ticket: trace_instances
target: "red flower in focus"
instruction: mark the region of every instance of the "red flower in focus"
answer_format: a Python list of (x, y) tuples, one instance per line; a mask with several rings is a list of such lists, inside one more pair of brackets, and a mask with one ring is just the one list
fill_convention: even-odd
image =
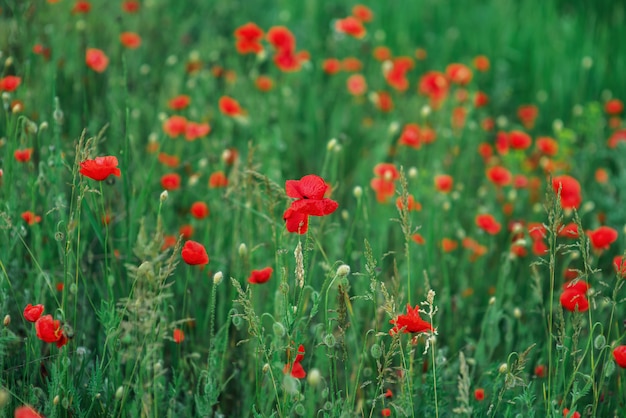
[(202, 244), (195, 241), (190, 240), (185, 242), (181, 252), (181, 256), (185, 262), (190, 265), (205, 265), (209, 263), (209, 258), (205, 248)]
[(359, 4), (356, 4), (352, 9), (352, 14), (354, 17), (362, 22), (367, 23), (372, 21), (373, 19), (373, 12), (367, 6)]
[(32, 408), (29, 406), (25, 405), (15, 409), (14, 414), (14, 418), (41, 418), (43, 417)]
[(414, 309), (407, 303), (407, 314), (398, 315), (395, 319), (390, 320), (390, 323), (395, 325), (389, 332), (391, 336), (402, 330), (405, 333), (422, 333), (428, 331), (434, 331), (430, 323), (421, 319), (419, 311), (419, 304)]
[(191, 100), (190, 96), (182, 94), (177, 96), (176, 96), (169, 100), (168, 103), (168, 107), (173, 110), (182, 110), (186, 108), (190, 105), (191, 101)]
[(620, 345), (615, 348), (612, 353), (615, 360), (619, 367), (624, 368), (626, 368), (626, 345)]
[(0, 79), (0, 91), (12, 92), (14, 91), (20, 86), (21, 82), (21, 78), (16, 76), (9, 75), (4, 77)]
[(284, 374), (290, 373), (292, 377), (299, 379), (306, 377), (306, 373), (301, 364), (302, 359), (303, 360), (305, 352), (304, 346), (301, 343), (298, 348), (297, 354), (292, 365), (288, 363), (284, 366), (283, 371)]
[(486, 232), (491, 235), (495, 235), (500, 231), (501, 227), (500, 223), (497, 222), (494, 217), (490, 214), (480, 214), (475, 217), (475, 222), (477, 226)]
[(580, 184), (576, 179), (568, 175), (563, 175), (561, 176), (557, 176), (552, 179), (552, 184), (554, 192), (558, 194), (560, 187), (561, 189), (560, 195), (561, 199), (561, 204), (564, 209), (577, 209), (582, 201)]
[(29, 225), (34, 225), (35, 223), (39, 223), (41, 220), (41, 216), (36, 215), (36, 214), (31, 211), (26, 211), (21, 214), (22, 219)]
[(173, 190), (177, 190), (180, 186), (181, 182), (181, 178), (179, 174), (175, 173), (170, 173), (163, 175), (161, 178), (161, 185), (164, 189), (169, 191)]
[(477, 401), (481, 401), (484, 400), (485, 396), (484, 389), (482, 388), (476, 388), (474, 392), (474, 396)]
[(440, 192), (444, 193), (448, 193), (452, 190), (453, 186), (453, 177), (449, 175), (443, 174), (435, 176), (434, 180), (435, 188)]
[(173, 330), (173, 339), (175, 343), (179, 344), (183, 342), (185, 338), (184, 332), (180, 329), (177, 328)]
[(209, 209), (207, 204), (203, 202), (194, 202), (190, 208), (190, 212), (194, 218), (199, 219), (203, 219), (210, 215), (209, 214)]
[(248, 278), (248, 282), (252, 284), (261, 284), (265, 283), (270, 279), (273, 272), (273, 267), (267, 267), (259, 270), (252, 270), (250, 277)]
[(594, 230), (587, 231), (592, 247), (596, 250), (604, 250), (609, 248), (611, 244), (617, 240), (618, 236), (617, 230), (607, 226), (602, 226)]
[(622, 113), (624, 109), (624, 105), (622, 101), (618, 99), (611, 99), (605, 103), (605, 112), (609, 115), (618, 115)]
[(564, 309), (573, 312), (577, 310), (580, 312), (584, 312), (588, 310), (589, 304), (586, 297), (586, 293), (589, 287), (585, 281), (579, 280), (578, 281), (566, 283), (563, 287), (564, 289), (560, 297), (560, 302)]
[(125, 0), (122, 4), (122, 10), (127, 13), (134, 13), (138, 12), (140, 8), (140, 4), (139, 1), (135, 0)]
[(103, 157), (97, 157), (94, 159), (86, 160), (81, 162), (79, 173), (96, 181), (104, 181), (110, 174), (120, 178), (121, 172), (117, 166), (118, 164), (118, 158), (114, 156), (105, 156)]
[(84, 14), (88, 13), (91, 9), (91, 5), (88, 1), (82, 0), (78, 0), (74, 5), (72, 9), (72, 13), (75, 14)]
[(501, 187), (510, 184), (512, 180), (512, 176), (510, 172), (505, 168), (501, 166), (494, 166), (487, 169), (486, 174), (487, 178), (496, 186)]
[(101, 73), (105, 71), (109, 63), (109, 59), (102, 50), (94, 48), (88, 48), (86, 51), (86, 56), (85, 61), (87, 66), (93, 70), (97, 72)]
[(140, 46), (142, 41), (140, 36), (136, 33), (132, 32), (122, 32), (119, 37), (121, 44), (125, 47), (129, 49), (136, 49)]
[(224, 172), (222, 171), (219, 171), (212, 173), (209, 178), (209, 188), (219, 188), (226, 187), (228, 184), (228, 180)]
[(252, 22), (249, 22), (239, 27), (235, 30), (234, 35), (236, 38), (236, 48), (239, 54), (248, 54), (252, 53), (256, 54), (262, 51), (263, 47), (260, 42), (262, 39), (264, 34), (262, 29)]
[(32, 148), (28, 148), (26, 149), (19, 149), (14, 152), (14, 157), (16, 161), (24, 163), (30, 161), (33, 150)]
[(285, 186), (287, 195), (292, 198), (296, 199), (284, 213), (283, 218), (286, 222), (286, 227), (289, 232), (296, 232), (300, 234), (306, 233), (308, 226), (308, 216), (325, 216), (334, 212), (338, 208), (338, 203), (328, 198), (323, 197), (329, 188), (322, 178), (316, 175), (307, 175), (298, 180), (287, 180)]
[(467, 85), (472, 79), (473, 75), (471, 69), (464, 65), (459, 63), (452, 63), (446, 67), (446, 75), (450, 81), (452, 83), (460, 85)]
[(177, 138), (178, 136), (185, 135), (187, 130), (187, 120), (184, 116), (173, 115), (164, 121), (162, 127), (163, 131), (171, 138)]
[(343, 19), (338, 19), (335, 23), (335, 30), (340, 33), (344, 33), (353, 37), (359, 39), (363, 38), (366, 34), (366, 30), (363, 25), (362, 21), (353, 16), (349, 16)]
[(224, 115), (233, 117), (241, 115), (243, 112), (237, 100), (227, 96), (222, 96), (219, 100), (218, 105), (220, 110)]
[(59, 319), (55, 321), (51, 315), (45, 315), (38, 318), (35, 323), (36, 334), (38, 338), (47, 343), (55, 343), (59, 348), (66, 344), (67, 339), (63, 333)]
[(538, 110), (537, 106), (533, 105), (522, 105), (518, 107), (517, 115), (520, 120), (526, 129), (531, 129), (534, 127), (535, 121), (538, 115)]
[(41, 316), (44, 310), (44, 305), (40, 304), (33, 306), (33, 305), (29, 303), (25, 308), (23, 312), (24, 317), (27, 321), (32, 322), (36, 322)]

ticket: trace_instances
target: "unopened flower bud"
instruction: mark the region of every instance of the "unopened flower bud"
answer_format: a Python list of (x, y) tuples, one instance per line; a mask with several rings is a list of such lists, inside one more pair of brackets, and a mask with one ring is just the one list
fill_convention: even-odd
[(358, 186), (355, 186), (353, 190), (353, 194), (355, 198), (359, 199), (362, 197), (363, 191), (362, 187)]
[(516, 319), (520, 319), (522, 316), (522, 312), (520, 308), (516, 307), (515, 307), (513, 311), (513, 315)]
[(408, 177), (412, 179), (414, 179), (418, 177), (418, 171), (416, 167), (410, 167), (408, 171)]
[(238, 251), (239, 256), (242, 257), (248, 256), (247, 255), (248, 251), (247, 247), (245, 243), (241, 243), (239, 246)]
[(342, 277), (346, 276), (350, 274), (350, 266), (345, 264), (343, 264), (339, 266), (336, 273), (338, 277), (339, 276)]
[(322, 379), (320, 371), (316, 368), (312, 368), (309, 372), (307, 376), (307, 380), (308, 384), (312, 386), (318, 386)]
[(502, 363), (499, 367), (498, 369), (499, 373), (503, 374), (507, 372), (508, 371), (508, 367), (507, 363)]
[(3, 321), (4, 326), (7, 327), (10, 325), (11, 319), (10, 315), (6, 314)]
[(165, 202), (168, 198), (169, 194), (167, 190), (164, 190), (160, 195), (160, 200), (161, 202)]
[(270, 365), (267, 363), (265, 363), (262, 368), (262, 372), (265, 373), (269, 372), (270, 370)]
[(338, 139), (333, 138), (329, 140), (327, 144), (327, 150), (330, 151), (332, 150), (338, 145), (337, 140)]
[(213, 283), (214, 285), (218, 285), (222, 282), (223, 278), (223, 274), (220, 270), (213, 275)]
[(59, 404), (60, 400), (60, 396), (58, 395), (56, 395), (53, 399), (53, 403), (55, 406)]
[(115, 398), (118, 400), (122, 399), (122, 398), (124, 394), (124, 388), (123, 386), (119, 386), (116, 391), (115, 394)]

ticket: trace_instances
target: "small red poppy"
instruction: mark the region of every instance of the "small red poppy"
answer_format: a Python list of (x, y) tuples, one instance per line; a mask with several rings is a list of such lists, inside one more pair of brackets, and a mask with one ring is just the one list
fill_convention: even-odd
[(175, 343), (179, 344), (183, 342), (185, 338), (184, 332), (180, 329), (176, 328), (173, 332), (173, 339)]
[(30, 161), (33, 150), (32, 148), (28, 148), (26, 149), (19, 149), (14, 152), (14, 157), (16, 161), (23, 163)]
[(120, 177), (121, 173), (120, 169), (117, 167), (118, 163), (117, 157), (113, 156), (105, 156), (103, 157), (97, 157), (94, 159), (86, 160), (81, 162), (79, 172), (83, 175), (97, 181), (102, 181), (111, 175)]
[(359, 39), (363, 38), (366, 34), (366, 30), (363, 25), (362, 21), (353, 16), (349, 16), (343, 19), (338, 19), (335, 23), (335, 30), (340, 33), (344, 33), (353, 37)]
[(162, 125), (163, 130), (168, 136), (172, 138), (176, 138), (182, 135), (185, 135), (187, 131), (187, 125), (188, 121), (185, 117), (177, 115), (173, 115), (164, 121)]
[(228, 179), (223, 171), (216, 171), (211, 174), (209, 178), (209, 188), (219, 188), (226, 187), (228, 184)]
[(41, 216), (37, 215), (34, 213), (30, 211), (26, 211), (21, 214), (22, 219), (29, 225), (33, 225), (40, 222), (41, 220)]
[(243, 113), (242, 109), (237, 100), (227, 96), (222, 96), (219, 100), (218, 105), (220, 110), (224, 115), (234, 117), (232, 116), (237, 116)]
[(491, 235), (495, 235), (500, 231), (501, 227), (500, 223), (497, 222), (494, 217), (490, 214), (480, 214), (475, 217), (475, 222), (477, 226), (486, 232)]
[(120, 34), (119, 39), (123, 46), (129, 49), (136, 49), (140, 47), (142, 42), (141, 37), (137, 33), (131, 32), (124, 32)]
[(21, 82), (21, 78), (17, 76), (8, 75), (0, 79), (0, 91), (12, 92), (14, 91), (20, 86)]
[(101, 73), (105, 71), (109, 63), (109, 59), (103, 51), (99, 49), (95, 48), (87, 48), (86, 53), (85, 62), (88, 67), (97, 72)]
[(565, 209), (577, 209), (580, 205), (582, 201), (580, 183), (574, 178), (568, 175), (560, 175), (562, 176), (557, 176), (552, 179), (553, 192), (558, 193), (560, 188), (561, 205)]
[(615, 348), (612, 353), (615, 360), (618, 365), (622, 368), (626, 368), (626, 345), (620, 345)]
[(587, 231), (592, 247), (596, 250), (604, 250), (609, 248), (611, 244), (617, 240), (618, 236), (617, 230), (607, 226), (602, 226), (594, 230)]
[(389, 408), (383, 408), (381, 411), (381, 416), (386, 417), (390, 417), (391, 415), (391, 409)]
[(474, 392), (474, 396), (477, 401), (481, 401), (484, 400), (485, 397), (485, 393), (483, 388), (476, 388)]
[(407, 310), (406, 314), (399, 315), (394, 319), (389, 322), (395, 326), (389, 331), (390, 336), (398, 333), (401, 329), (405, 333), (421, 333), (429, 331), (433, 331), (431, 324), (420, 317), (419, 308), (418, 304), (414, 309), (408, 303), (406, 306)]
[(38, 413), (31, 407), (27, 405), (25, 405), (15, 409), (14, 414), (14, 418), (42, 418), (42, 416)]
[(30, 322), (36, 322), (41, 316), (44, 310), (44, 305), (40, 304), (33, 306), (33, 305), (29, 303), (25, 308), (23, 314), (25, 319)]
[(205, 247), (201, 244), (195, 241), (190, 240), (185, 242), (181, 252), (181, 256), (185, 262), (190, 265), (205, 265), (209, 263), (209, 258), (206, 251)]
[(182, 94), (174, 97), (168, 101), (168, 107), (173, 110), (182, 110), (186, 108), (190, 105), (191, 101), (191, 100), (190, 96)]
[(588, 310), (589, 304), (586, 297), (586, 293), (589, 287), (587, 283), (579, 279), (578, 281), (565, 284), (563, 292), (560, 297), (560, 302), (564, 309), (573, 312), (577, 310), (580, 312), (584, 312)]
[(441, 174), (443, 175), (436, 175), (434, 179), (435, 187), (438, 191), (444, 193), (448, 193), (452, 190), (453, 186), (453, 177), (449, 175)]
[(289, 363), (284, 366), (283, 371), (284, 374), (290, 373), (292, 377), (299, 379), (306, 377), (306, 373), (304, 369), (301, 364), (302, 359), (303, 360), (305, 352), (304, 346), (301, 344), (298, 348), (297, 354), (292, 365), (289, 364)]
[(194, 218), (199, 219), (203, 219), (209, 216), (210, 212), (208, 206), (205, 202), (194, 202), (190, 208), (190, 212)]
[(161, 185), (164, 189), (169, 191), (176, 190), (180, 188), (181, 180), (181, 176), (176, 173), (169, 173), (161, 176)]
[(248, 277), (248, 282), (252, 284), (262, 284), (266, 282), (270, 279), (273, 272), (272, 267), (267, 267), (260, 270), (253, 270), (249, 278)]

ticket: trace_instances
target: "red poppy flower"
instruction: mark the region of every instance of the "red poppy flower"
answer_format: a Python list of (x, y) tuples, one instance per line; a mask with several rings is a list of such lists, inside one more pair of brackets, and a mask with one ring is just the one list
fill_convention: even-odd
[(626, 141), (626, 129), (621, 129), (623, 130), (618, 130), (614, 132), (613, 133), (610, 137), (607, 143), (607, 144), (609, 148), (613, 148), (617, 147), (620, 142), (625, 141)]
[(520, 120), (526, 129), (531, 129), (534, 127), (535, 121), (538, 115), (538, 110), (537, 106), (533, 105), (522, 105), (518, 107), (517, 115)]
[(352, 15), (359, 20), (365, 23), (370, 22), (373, 20), (373, 12), (367, 6), (360, 4), (356, 4), (352, 9)]
[(289, 364), (289, 363), (284, 366), (283, 371), (284, 374), (290, 373), (292, 377), (299, 379), (306, 377), (306, 373), (301, 364), (302, 359), (303, 360), (305, 352), (304, 346), (301, 343), (298, 348), (297, 354), (292, 365)]
[(535, 367), (534, 372), (535, 376), (539, 377), (537, 378), (541, 378), (545, 377), (545, 366), (540, 364)]
[(562, 237), (574, 239), (578, 239), (579, 235), (578, 231), (578, 227), (576, 223), (572, 222), (560, 228), (558, 234), (561, 238)]
[(471, 69), (464, 65), (459, 63), (452, 63), (446, 67), (446, 75), (450, 81), (455, 84), (461, 85), (465, 85), (469, 83), (472, 79), (473, 75)]
[(501, 187), (510, 184), (512, 180), (512, 176), (509, 170), (501, 166), (494, 166), (487, 169), (486, 174), (487, 178), (496, 186)]
[(536, 147), (543, 155), (550, 156), (555, 156), (558, 152), (558, 145), (557, 141), (550, 137), (539, 137), (536, 141)]
[(243, 112), (237, 100), (227, 96), (222, 96), (219, 100), (218, 106), (220, 110), (223, 114), (231, 117), (241, 115)]
[(179, 344), (183, 342), (185, 338), (184, 332), (180, 329), (177, 328), (173, 330), (173, 339), (175, 343)]
[(388, 92), (382, 91), (375, 92), (376, 93), (374, 102), (377, 108), (382, 112), (390, 112), (394, 107), (394, 103), (391, 96)]
[(250, 22), (239, 27), (235, 30), (234, 35), (236, 38), (236, 48), (238, 53), (243, 54), (248, 54), (252, 53), (256, 54), (262, 51), (263, 47), (260, 42), (263, 37), (263, 30), (255, 24)]
[(364, 76), (360, 74), (353, 74), (347, 79), (346, 84), (349, 93), (355, 96), (359, 96), (365, 94), (367, 90), (367, 84), (366, 80)]
[(335, 58), (327, 58), (329, 59), (325, 59), (322, 63), (322, 70), (327, 74), (332, 75), (337, 73), (341, 71), (342, 68), (341, 61)]
[(378, 61), (384, 61), (389, 60), (392, 58), (392, 54), (391, 50), (387, 47), (383, 46), (378, 46), (374, 48), (373, 53), (374, 58)]
[(203, 202), (194, 202), (190, 208), (190, 212), (194, 218), (199, 219), (203, 219), (210, 215), (209, 214), (209, 209), (207, 204)]
[(91, 9), (91, 5), (88, 1), (82, 0), (78, 0), (74, 5), (72, 9), (72, 13), (75, 14), (84, 14), (88, 13)]
[(349, 16), (343, 19), (338, 19), (335, 23), (335, 30), (340, 33), (344, 33), (353, 37), (359, 39), (363, 38), (366, 34), (366, 30), (363, 25), (362, 21), (352, 16)]
[(33, 306), (33, 305), (29, 303), (25, 308), (23, 312), (24, 317), (27, 321), (32, 322), (36, 322), (41, 316), (44, 310), (44, 305), (40, 304)]
[(344, 71), (349, 72), (356, 72), (360, 71), (363, 67), (362, 61), (355, 57), (345, 57), (341, 62), (341, 67)]
[(561, 189), (561, 204), (564, 209), (577, 209), (582, 201), (580, 184), (576, 179), (568, 175), (553, 177), (552, 182), (553, 189), (555, 193), (558, 193), (560, 187)]
[(328, 198), (323, 197), (329, 188), (322, 178), (316, 175), (307, 175), (298, 180), (287, 180), (285, 187), (288, 196), (296, 199), (284, 213), (283, 218), (286, 222), (287, 230), (290, 232), (306, 233), (308, 226), (308, 216), (325, 216), (334, 212), (338, 208), (338, 203)]
[(564, 289), (560, 297), (560, 302), (564, 309), (572, 312), (576, 310), (583, 312), (587, 311), (590, 306), (586, 297), (586, 293), (589, 287), (585, 281), (579, 280), (577, 281), (564, 284)]
[(610, 115), (618, 115), (623, 112), (624, 108), (624, 105), (622, 101), (618, 99), (611, 99), (605, 103), (605, 112)]
[(21, 82), (21, 78), (16, 76), (9, 75), (4, 77), (0, 79), (0, 91), (12, 92), (14, 91), (20, 86)]
[(407, 310), (407, 314), (398, 315), (395, 319), (390, 320), (390, 323), (395, 325), (389, 332), (390, 336), (397, 333), (401, 330), (405, 333), (422, 333), (428, 331), (434, 331), (430, 323), (421, 319), (419, 311), (419, 304), (414, 309), (408, 303), (406, 306)]
[(414, 242), (419, 245), (421, 245), (425, 244), (425, 240), (424, 238), (421, 234), (417, 233), (416, 233), (411, 236), (411, 237)]
[(452, 190), (453, 186), (453, 177), (449, 175), (441, 174), (443, 175), (436, 175), (434, 179), (435, 188), (440, 192), (444, 193), (448, 193)]
[(486, 232), (491, 235), (495, 235), (500, 231), (501, 227), (500, 223), (497, 222), (494, 217), (490, 214), (480, 214), (475, 217), (475, 222), (477, 226)]
[(228, 184), (228, 179), (223, 171), (218, 171), (213, 173), (212, 173), (209, 178), (209, 188), (219, 188), (226, 187)]
[(185, 135), (187, 131), (187, 125), (188, 121), (185, 117), (177, 115), (173, 115), (167, 119), (163, 123), (162, 128), (165, 133), (172, 138), (177, 138), (178, 136)]
[(199, 138), (204, 137), (210, 133), (211, 129), (210, 125), (207, 123), (199, 123), (188, 121), (185, 128), (185, 139), (188, 141), (193, 141)]
[(97, 181), (104, 181), (110, 174), (120, 178), (121, 173), (120, 169), (117, 167), (118, 163), (117, 157), (113, 156), (106, 156), (102, 157), (97, 157), (94, 159), (86, 160), (81, 162), (79, 172), (83, 175)]
[(563, 415), (564, 417), (575, 418), (581, 418), (581, 414), (579, 412), (575, 411), (570, 415), (570, 410), (567, 408), (566, 407), (563, 411)]
[(619, 276), (623, 278), (626, 277), (626, 257), (625, 259), (622, 255), (618, 255), (613, 258), (613, 264), (615, 271)]
[(489, 58), (483, 55), (479, 55), (474, 58), (473, 63), (474, 69), (475, 67), (477, 71), (484, 72), (488, 71), (490, 67), (490, 63)]
[(178, 238), (172, 235), (164, 235), (163, 238), (163, 244), (161, 248), (162, 252), (172, 247), (176, 244)]
[(279, 50), (288, 49), (295, 49), (295, 38), (291, 31), (287, 28), (283, 26), (274, 26), (267, 31), (266, 37), (267, 41), (275, 48)]
[(449, 88), (448, 80), (444, 74), (434, 71), (429, 71), (420, 78), (418, 89), (419, 93), (428, 96), (436, 107), (447, 96)]
[(180, 186), (181, 182), (181, 177), (179, 174), (175, 173), (170, 173), (163, 175), (161, 178), (161, 185), (164, 189), (169, 191), (173, 190), (177, 190)]
[(30, 211), (26, 211), (21, 214), (22, 219), (29, 225), (34, 225), (35, 223), (39, 223), (41, 220), (41, 216), (37, 215), (34, 213)]
[(373, 178), (370, 183), (371, 188), (376, 192), (376, 198), (377, 202), (382, 203), (386, 203), (389, 199), (395, 195), (395, 185), (394, 181), (387, 180), (384, 178)]
[(273, 267), (267, 267), (259, 270), (252, 270), (250, 277), (248, 278), (248, 282), (252, 284), (262, 284), (266, 282), (270, 279), (273, 272)]
[(440, 243), (440, 245), (443, 251), (447, 253), (450, 252), (454, 251), (458, 246), (458, 242), (452, 239), (448, 238), (443, 238)]
[(542, 256), (547, 254), (549, 250), (548, 246), (543, 239), (535, 239), (537, 240), (533, 240), (532, 249), (534, 255), (538, 256)]
[(410, 123), (405, 125), (401, 133), (399, 141), (399, 145), (405, 145), (417, 149), (421, 148), (420, 133), (420, 126), (414, 123)]
[(495, 147), (497, 151), (500, 155), (505, 155), (507, 154), (509, 150), (509, 146), (508, 133), (501, 131), (500, 131), (496, 134), (496, 138)]
[(194, 230), (193, 226), (188, 224), (185, 224), (179, 227), (179, 234), (183, 236), (183, 239), (188, 240), (193, 236)]
[(474, 397), (477, 401), (481, 401), (484, 400), (485, 396), (485, 393), (483, 388), (476, 388), (474, 392)]
[(263, 92), (267, 92), (271, 90), (272, 90), (274, 84), (273, 79), (268, 76), (260, 75), (256, 78), (255, 83), (255, 85), (259, 91)]
[(119, 37), (121, 44), (125, 47), (129, 49), (136, 49), (140, 46), (142, 41), (140, 36), (136, 33), (132, 32), (122, 32)]
[(138, 12), (140, 8), (140, 4), (139, 1), (135, 0), (124, 0), (122, 4), (122, 10), (127, 13), (134, 13)]
[(620, 345), (615, 348), (612, 353), (615, 360), (619, 367), (624, 368), (626, 368), (626, 345)]
[(105, 53), (101, 50), (96, 48), (87, 48), (86, 53), (85, 61), (87, 66), (93, 70), (100, 73), (104, 72), (109, 64), (109, 60)]
[(158, 154), (158, 161), (162, 164), (168, 167), (172, 168), (176, 168), (180, 165), (180, 160), (178, 156), (166, 154), (162, 152)]
[(195, 241), (190, 240), (185, 242), (181, 252), (181, 256), (185, 262), (190, 265), (205, 265), (209, 263), (209, 258), (206, 251), (205, 247), (201, 244)]
[(174, 97), (168, 101), (168, 107), (173, 110), (182, 110), (186, 108), (190, 105), (191, 101), (191, 100), (190, 96), (182, 94)]
[(51, 315), (45, 315), (38, 318), (35, 323), (36, 334), (38, 338), (47, 343), (56, 343), (57, 347), (61, 347), (67, 342), (67, 338), (63, 334), (59, 320), (54, 320)]
[(33, 150), (32, 148), (28, 148), (26, 149), (19, 149), (14, 152), (14, 157), (16, 161), (24, 163), (30, 161)]
[(308, 59), (304, 59), (300, 52), (296, 54), (293, 49), (286, 48), (284, 49), (279, 49), (274, 56), (273, 60), (275, 65), (283, 72), (292, 72), (300, 70), (301, 66), (301, 62), (309, 60)]
[(385, 79), (388, 84), (395, 89), (402, 92), (407, 90), (409, 86), (409, 82), (406, 76), (407, 70), (405, 66), (394, 63), (391, 69), (388, 70), (385, 74)]
[(509, 146), (513, 149), (520, 150), (524, 150), (530, 147), (532, 139), (526, 132), (520, 131), (515, 130), (510, 132), (508, 136)]
[(391, 415), (391, 409), (389, 408), (383, 408), (381, 411), (381, 416), (386, 417), (390, 417)]
[(29, 406), (25, 405), (15, 409), (14, 414), (14, 418), (41, 418), (43, 417), (32, 408)]
[[(419, 202), (415, 201), (415, 199), (413, 195), (409, 194), (407, 199), (407, 203), (408, 211), (420, 211), (422, 210), (422, 206)], [(404, 206), (402, 201), (402, 197), (398, 197), (396, 200), (396, 205), (398, 209), (402, 210)]]
[(596, 250), (604, 250), (609, 248), (611, 244), (617, 240), (618, 236), (617, 230), (607, 226), (602, 226), (594, 230), (587, 231), (592, 247)]

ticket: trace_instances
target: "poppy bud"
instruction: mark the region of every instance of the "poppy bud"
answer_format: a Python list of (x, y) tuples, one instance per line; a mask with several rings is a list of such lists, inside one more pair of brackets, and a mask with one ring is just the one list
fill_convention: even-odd
[(215, 273), (213, 277), (213, 283), (214, 285), (218, 285), (222, 282), (223, 278), (223, 273), (220, 271), (219, 271)]
[(308, 384), (312, 386), (316, 386), (320, 383), (322, 379), (320, 371), (315, 368), (310, 370), (308, 374), (307, 379)]
[(247, 252), (247, 247), (245, 243), (241, 243), (239, 246), (238, 251), (238, 253), (240, 257), (244, 257), (246, 256), (248, 251)]
[(353, 194), (355, 198), (359, 199), (362, 197), (363, 191), (362, 187), (358, 186), (356, 186), (353, 190)]
[(10, 325), (11, 319), (10, 315), (6, 314), (4, 318), (3, 323), (4, 326), (7, 327)]
[(165, 202), (168, 198), (169, 194), (167, 190), (164, 190), (160, 195), (160, 202)]
[(344, 277), (350, 274), (350, 266), (345, 264), (343, 264), (338, 267), (337, 272), (336, 271), (337, 276)]

